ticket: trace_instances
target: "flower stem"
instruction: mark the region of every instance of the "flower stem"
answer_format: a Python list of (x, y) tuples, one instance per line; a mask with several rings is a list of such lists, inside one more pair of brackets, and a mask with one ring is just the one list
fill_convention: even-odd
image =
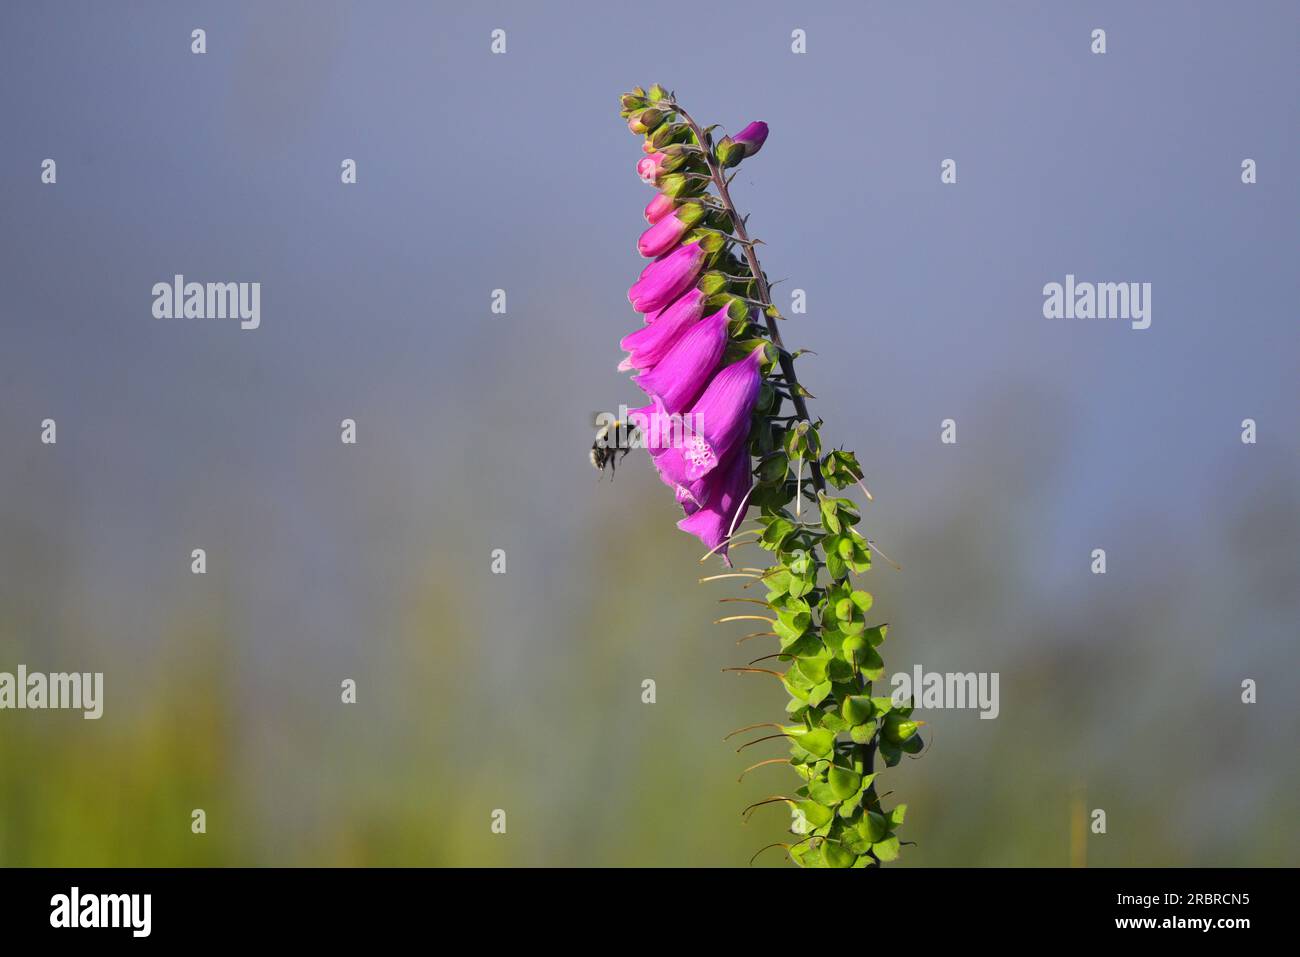
[[(711, 177), (726, 212), (731, 220), (758, 290), (760, 303), (764, 306), (764, 322), (773, 343), (780, 350), (779, 361), (785, 380), (791, 387), (791, 399), (797, 413), (803, 420), (811, 420), (804, 398), (796, 387), (798, 383), (792, 358), (784, 348), (777, 322), (766, 310), (773, 305), (769, 286), (762, 270), (752, 241), (729, 193), (728, 182), (710, 149), (704, 149), (704, 157)], [(689, 127), (701, 146), (706, 143), (705, 134), (689, 113), (674, 100), (667, 107), (678, 113)], [(820, 492), (826, 489), (818, 460), (812, 459), (811, 466), (814, 488)]]
[[(720, 200), (730, 219), (757, 287), (760, 302), (764, 307), (764, 321), (772, 341), (779, 349), (779, 361), (784, 379), (790, 389), (790, 399), (800, 419), (807, 421), (811, 420), (804, 397), (800, 391), (792, 357), (784, 347), (777, 322), (765, 309), (773, 305), (769, 286), (762, 270), (752, 241), (730, 195), (727, 179), (718, 165), (711, 150), (704, 149), (704, 157)], [(873, 772), (876, 746), (874, 739), (871, 743), (855, 745), (855, 750), (867, 773)], [(706, 141), (702, 130), (686, 110), (673, 100), (671, 106), (689, 127), (702, 148)], [(816, 491), (823, 492), (826, 487), (818, 459), (814, 456), (810, 463), (813, 484)], [(858, 673), (859, 690), (867, 690), (868, 685)], [(803, 492), (797, 488), (796, 495), (801, 501)]]

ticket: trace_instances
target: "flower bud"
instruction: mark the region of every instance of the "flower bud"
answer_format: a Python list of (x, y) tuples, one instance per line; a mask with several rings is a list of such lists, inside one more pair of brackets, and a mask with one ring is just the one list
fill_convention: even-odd
[(676, 203), (672, 198), (661, 193), (656, 195), (645, 208), (644, 215), (647, 222), (652, 225), (656, 224), (676, 208)]
[(768, 135), (768, 127), (766, 123), (758, 121), (749, 124), (733, 137), (727, 135), (717, 145), (716, 154), (721, 165), (725, 167), (737, 166), (743, 159), (756, 154), (760, 150)]
[(668, 196), (674, 198), (689, 196), (702, 191), (702, 181), (690, 178), (683, 173), (662, 173), (655, 182), (662, 192)]
[(646, 134), (657, 128), (663, 122), (667, 115), (662, 111), (652, 108), (645, 108), (631, 113), (628, 120), (628, 129), (635, 134)]
[(668, 92), (660, 84), (656, 83), (650, 87), (648, 95), (649, 100), (656, 103), (668, 97)]
[(654, 153), (638, 161), (636, 168), (637, 174), (643, 182), (653, 185), (659, 177), (663, 164), (667, 157), (662, 153)]
[(754, 156), (762, 147), (768, 135), (769, 129), (767, 123), (760, 121), (750, 123), (732, 138), (734, 143), (744, 147), (744, 157)]
[(692, 286), (704, 264), (706, 253), (698, 244), (680, 246), (647, 266), (636, 283), (629, 289), (628, 298), (636, 310), (644, 314), (663, 308)]
[[(668, 251), (679, 242), (682, 238), (704, 215), (704, 209), (697, 203), (690, 203), (682, 206), (671, 215), (665, 217), (644, 232), (638, 242), (638, 250), (643, 257), (650, 258), (658, 257)], [(717, 251), (703, 246), (708, 252)]]
[(620, 99), (621, 110), (627, 115), (634, 111), (645, 108), (650, 105), (643, 88), (637, 87), (628, 93), (622, 95)]
[(666, 147), (661, 153), (664, 158), (659, 165), (660, 174), (678, 171), (692, 166), (693, 155), (684, 151), (680, 145)]
[(663, 123), (649, 135), (649, 139), (656, 148), (660, 149), (674, 143), (686, 143), (690, 137), (690, 131), (687, 125), (680, 123)]

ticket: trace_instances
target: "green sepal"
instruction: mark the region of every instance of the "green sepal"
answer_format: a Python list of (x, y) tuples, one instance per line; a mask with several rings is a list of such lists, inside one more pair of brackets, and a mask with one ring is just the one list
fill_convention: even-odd
[(781, 516), (771, 516), (764, 519), (767, 525), (760, 539), (763, 547), (773, 550), (779, 549), (797, 530), (797, 526), (790, 520)]
[(745, 157), (745, 146), (736, 144), (730, 136), (724, 136), (718, 143), (715, 149), (715, 155), (720, 165), (725, 168), (736, 165)]
[(799, 673), (792, 669), (780, 678), (787, 691), (792, 697), (793, 701), (798, 701), (801, 707), (809, 704), (809, 698), (812, 686), (799, 683), (807, 680)]
[[(855, 524), (861, 519), (856, 504), (847, 498), (832, 498), (819, 491), (818, 496), (823, 525), (833, 534), (840, 534), (846, 525), (851, 526)], [(816, 436), (814, 431), (811, 435)]]
[(793, 743), (803, 750), (818, 757), (824, 757), (830, 753), (834, 744), (835, 736), (831, 731), (816, 728), (793, 736)]
[(859, 808), (863, 799), (874, 781), (875, 773), (862, 776), (858, 791), (843, 802), (840, 807), (840, 815), (847, 819), (853, 819)]
[(862, 695), (854, 695), (844, 698), (841, 707), (842, 715), (850, 726), (862, 725), (871, 719), (875, 712), (874, 706), (870, 697)]
[(848, 729), (848, 725), (840, 715), (833, 711), (828, 712), (821, 712), (821, 716), (817, 723), (820, 726), (837, 734)]
[(809, 441), (810, 425), (805, 421), (800, 421), (786, 431), (783, 446), (788, 456), (806, 461), (811, 457), (815, 457), (815, 453), (810, 456)]
[(644, 108), (650, 104), (645, 90), (638, 86), (620, 96), (620, 106), (623, 111), (631, 112), (635, 110)]
[(823, 858), (830, 868), (850, 868), (857, 859), (857, 855), (836, 842), (828, 841), (821, 847)]
[(702, 193), (706, 187), (704, 181), (691, 178), (680, 172), (670, 172), (662, 174), (657, 178), (656, 183), (660, 191), (671, 198), (685, 197)]
[(829, 681), (816, 685), (809, 691), (808, 700), (811, 705), (816, 706), (821, 704), (832, 692), (832, 683)]
[(672, 145), (688, 144), (693, 138), (689, 126), (684, 123), (669, 122), (660, 125), (647, 137), (652, 148), (658, 151)]
[(890, 830), (888, 819), (883, 815), (874, 811), (868, 811), (858, 823), (857, 828), (860, 834), (870, 843), (874, 844), (885, 839)]
[(853, 452), (842, 450), (835, 450), (827, 454), (821, 464), (822, 473), (827, 480), (837, 488), (842, 489), (861, 480), (864, 473)]
[(833, 656), (829, 664), (829, 675), (832, 681), (851, 690), (854, 686), (850, 683), (856, 676), (854, 669), (849, 663), (839, 656)]
[(885, 718), (882, 730), (883, 737), (892, 743), (900, 745), (914, 735), (920, 727), (919, 723), (903, 716), (897, 712), (892, 712)]
[(801, 790), (815, 802), (828, 807), (833, 807), (839, 804), (842, 799), (836, 795), (831, 784), (825, 781), (816, 781)]
[(903, 753), (901, 748), (897, 745), (883, 738), (883, 735), (878, 744), (878, 753), (885, 763), (886, 767), (893, 767), (897, 765), (901, 759)]
[(665, 121), (670, 114), (666, 111), (651, 106), (634, 111), (629, 116), (629, 128), (633, 133), (644, 134), (652, 132)]
[(843, 801), (858, 792), (861, 786), (862, 775), (850, 769), (842, 768), (838, 766), (832, 766), (828, 773), (828, 782), (831, 789), (838, 801)]
[(789, 472), (790, 465), (789, 460), (784, 452), (774, 452), (759, 464), (758, 480), (764, 483), (781, 482)]
[(788, 852), (790, 856), (799, 866), (807, 868), (818, 868), (826, 866), (820, 855), (819, 849), (809, 842), (790, 847)]
[(860, 725), (850, 727), (850, 738), (857, 744), (869, 744), (878, 729), (873, 721)]
[(725, 276), (718, 272), (705, 272), (697, 283), (697, 288), (707, 296), (719, 294), (727, 289), (728, 281)]
[(815, 632), (806, 632), (787, 641), (783, 635), (781, 639), (781, 654), (798, 658), (813, 657), (824, 651), (825, 647)]
[(824, 827), (834, 819), (834, 813), (831, 809), (812, 800), (806, 800), (798, 803), (797, 807), (814, 828)]
[(867, 681), (875, 681), (883, 678), (886, 670), (883, 660), (878, 651), (873, 647), (867, 647), (853, 651), (853, 657), (857, 668)]
[(840, 840), (843, 845), (857, 855), (865, 855), (870, 851), (871, 843), (861, 836), (855, 827), (846, 831), (841, 835)]
[(826, 681), (828, 676), (829, 656), (821, 656), (819, 657), (800, 657), (796, 659), (796, 667), (811, 681), (816, 685)]
[(872, 844), (871, 851), (880, 862), (887, 863), (895, 860), (899, 857), (900, 847), (898, 838), (892, 835), (879, 842)]

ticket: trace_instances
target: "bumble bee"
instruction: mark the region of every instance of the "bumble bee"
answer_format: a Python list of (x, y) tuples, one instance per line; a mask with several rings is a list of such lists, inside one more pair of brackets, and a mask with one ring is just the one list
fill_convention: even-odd
[(629, 427), (624, 421), (615, 419), (601, 426), (597, 431), (590, 452), (590, 463), (602, 475), (608, 466), (612, 481), (616, 468), (616, 462), (627, 455), (634, 446), (638, 432), (634, 427)]

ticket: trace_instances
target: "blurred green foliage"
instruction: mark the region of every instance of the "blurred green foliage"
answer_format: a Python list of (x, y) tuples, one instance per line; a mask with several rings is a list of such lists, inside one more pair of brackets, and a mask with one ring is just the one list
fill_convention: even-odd
[[(514, 533), (475, 527), (475, 513), (442, 512), (423, 523), (382, 483), (353, 507), (362, 518), (346, 550), (352, 574), (331, 579), (332, 611), (358, 610), (345, 643), (326, 641), (307, 623), (300, 634), (254, 626), (251, 613), (271, 599), (230, 571), (196, 584), (179, 558), (171, 590), (129, 590), (120, 606), (93, 585), (109, 571), (80, 564), (75, 531), (5, 511), (0, 566), (0, 668), (105, 670), (105, 714), (98, 722), (61, 712), (0, 712), (0, 865), (743, 865), (759, 847), (784, 838), (790, 810), (776, 802), (743, 823), (741, 809), (789, 785), (780, 764), (737, 777), (744, 766), (787, 752), (779, 740), (738, 753), (728, 731), (778, 714), (787, 696), (766, 676), (721, 673), (768, 651), (735, 643), (745, 624), (715, 625), (717, 598), (745, 594), (733, 580), (697, 585), (702, 548), (674, 528), (672, 499), (632, 457), (612, 487), (576, 470), (584, 505), (545, 535), (524, 521)], [(1300, 508), (1280, 484), (1214, 518), (1222, 577), (1188, 561), (1146, 562), (1134, 587), (1082, 578), (1074, 596), (1033, 588), (1029, 541), (1050, 504), (1023, 487), (992, 471), (951, 502), (926, 504), (923, 521), (890, 525), (887, 494), (863, 510), (863, 524), (905, 568), (870, 571), (874, 621), (890, 621), (891, 669), (999, 670), (1002, 714), (984, 722), (973, 712), (928, 712), (926, 760), (904, 759), (885, 785), (908, 802), (911, 846), (898, 865), (1066, 865), (1079, 810), (1106, 809), (1108, 833), (1085, 837), (1089, 865), (1285, 864), (1294, 861), (1295, 713), (1273, 690), (1269, 622), (1285, 623), (1296, 598), (1276, 569), (1300, 525)], [(294, 594), (274, 580), (268, 594), (285, 601), (285, 621), (306, 623), (328, 593)], [(269, 533), (255, 520), (234, 520), (225, 550), (252, 555)], [(492, 576), (484, 541), (509, 541), (509, 573)], [(1241, 674), (1266, 680), (1259, 706), (1237, 704)], [(1256, 631), (1232, 634), (1230, 608), (1252, 607)], [(988, 560), (989, 527), (1023, 546)], [(357, 704), (340, 702), (340, 681), (357, 679)], [(206, 810), (207, 834), (191, 834), (191, 809)], [(767, 851), (755, 866), (786, 866), (779, 850)], [(656, 681), (656, 703), (641, 702), (644, 679)], [(495, 809), (506, 811), (506, 834), (490, 830)], [(740, 563), (762, 558), (756, 546), (738, 547)]]

